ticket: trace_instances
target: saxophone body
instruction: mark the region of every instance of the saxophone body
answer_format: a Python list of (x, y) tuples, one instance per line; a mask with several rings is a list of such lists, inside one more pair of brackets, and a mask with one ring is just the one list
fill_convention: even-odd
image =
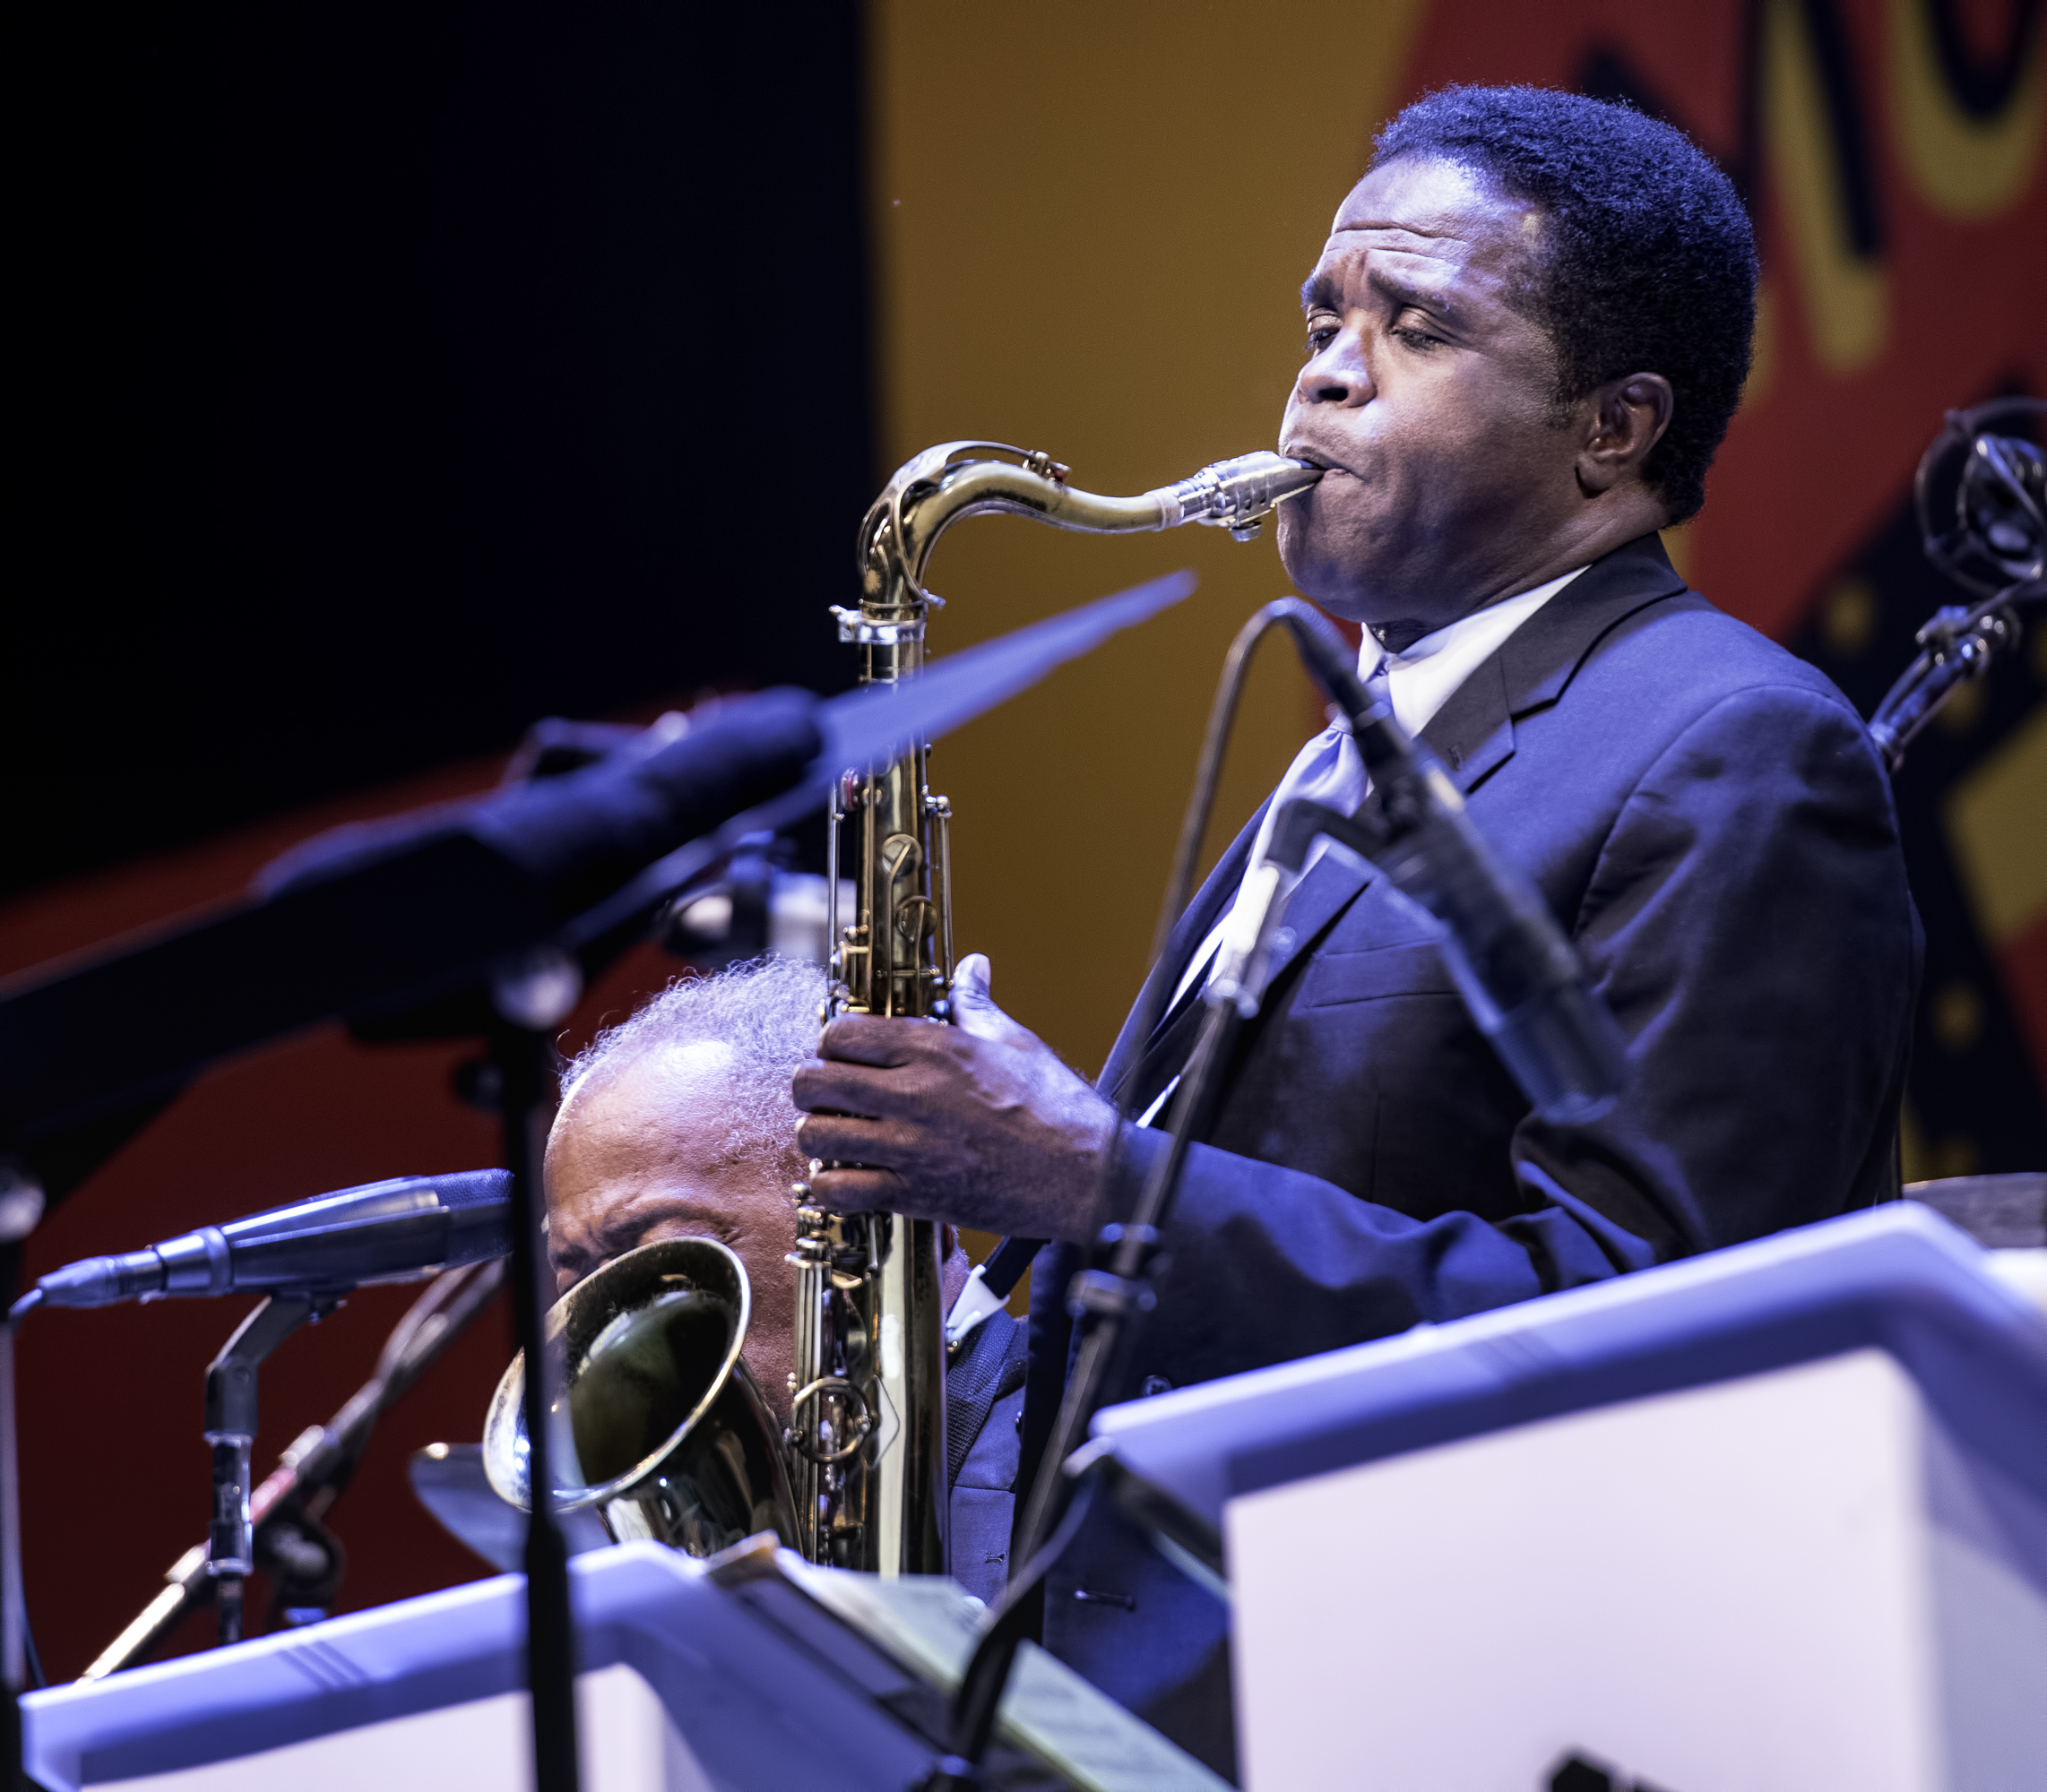
[[(891, 1214), (839, 1215), (825, 1210), (798, 1185), (797, 1315), (789, 1449), (800, 1551), (815, 1562), (883, 1573), (943, 1572), (946, 1565), (946, 1354), (938, 1226)], [(1219, 463), (1174, 485), (1129, 498), (1107, 497), (1071, 487), (1067, 469), (1043, 453), (965, 441), (933, 446), (899, 469), (865, 517), (859, 534), (859, 606), (833, 608), (841, 640), (857, 649), (861, 684), (897, 684), (922, 667), (930, 612), (944, 603), (923, 584), (926, 564), (943, 530), (970, 513), (1012, 513), (1077, 532), (1122, 534), (1205, 521), (1250, 540), (1274, 506), (1319, 479), (1322, 470), (1266, 452)], [(831, 986), (824, 1020), (857, 1012), (946, 1022), (954, 969), (949, 802), (928, 788), (926, 747), (920, 745), (890, 762), (847, 770), (836, 784), (828, 824)], [(852, 912), (839, 913), (840, 878), (850, 872)]]

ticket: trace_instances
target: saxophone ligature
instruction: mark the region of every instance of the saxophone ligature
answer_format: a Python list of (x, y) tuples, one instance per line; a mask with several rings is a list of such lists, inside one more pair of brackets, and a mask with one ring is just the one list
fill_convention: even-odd
[[(800, 1550), (813, 1561), (888, 1574), (945, 1572), (947, 1490), (939, 1228), (933, 1222), (884, 1213), (833, 1214), (798, 1185), (796, 1366), (791, 1374), (789, 1449)], [(1238, 540), (1255, 538), (1267, 513), (1319, 479), (1323, 469), (1265, 451), (1216, 463), (1171, 486), (1128, 498), (1104, 497), (1069, 486), (1069, 469), (1043, 453), (989, 443), (953, 442), (927, 450), (899, 469), (863, 520), (859, 538), (859, 605), (833, 607), (841, 641), (856, 648), (861, 685), (897, 685), (922, 667), (929, 612), (944, 603), (923, 584), (927, 562), (943, 530), (965, 515), (995, 512), (1023, 515), (1058, 528), (1097, 534), (1158, 530), (1194, 521), (1226, 527)], [(926, 746), (883, 763), (846, 770), (835, 785), (827, 831), (831, 985), (823, 1020), (856, 1012), (946, 1022), (954, 971), (949, 801), (928, 788)], [(853, 892), (851, 916), (838, 912), (842, 857)]]

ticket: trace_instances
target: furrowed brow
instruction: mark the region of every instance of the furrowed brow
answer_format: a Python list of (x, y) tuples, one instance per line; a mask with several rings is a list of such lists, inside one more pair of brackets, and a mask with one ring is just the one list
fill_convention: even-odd
[(563, 1253), (562, 1262), (573, 1260), (590, 1265), (609, 1261), (638, 1245), (661, 1214), (660, 1205), (642, 1196), (635, 1196), (600, 1212), (586, 1228), (583, 1243)]
[[(1440, 289), (1407, 283), (1376, 269), (1367, 275), (1371, 290), (1394, 311), (1411, 306), (1429, 312), (1453, 325), (1465, 322), (1464, 309), (1454, 297)], [(1336, 311), (1343, 309), (1341, 285), (1326, 273), (1318, 271), (1303, 282), (1300, 296), (1304, 312), (1319, 308)]]
[(605, 1216), (598, 1234), (599, 1244), (607, 1261), (646, 1242), (648, 1235), (663, 1223), (678, 1218), (704, 1235), (730, 1240), (736, 1232), (730, 1214), (720, 1205), (669, 1193), (650, 1190), (618, 1206)]
[(1453, 324), (1464, 322), (1464, 309), (1449, 295), (1438, 289), (1425, 288), (1401, 281), (1375, 268), (1368, 275), (1369, 282), (1374, 291), (1395, 311), (1409, 306), (1429, 312)]

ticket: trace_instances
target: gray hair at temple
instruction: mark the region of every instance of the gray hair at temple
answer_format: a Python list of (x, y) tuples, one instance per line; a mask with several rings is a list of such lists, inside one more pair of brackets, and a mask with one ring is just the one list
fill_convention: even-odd
[(801, 960), (773, 955), (729, 966), (713, 975), (675, 981), (618, 1025), (604, 1030), (564, 1068), (561, 1082), (563, 1116), (579, 1092), (604, 1081), (651, 1055), (711, 1040), (730, 1048), (731, 1090), (724, 1160), (772, 1154), (790, 1182), (805, 1176), (809, 1163), (796, 1146), (794, 1133), (800, 1116), (790, 1098), (791, 1079), (802, 1062), (816, 1055), (826, 978), (820, 967)]

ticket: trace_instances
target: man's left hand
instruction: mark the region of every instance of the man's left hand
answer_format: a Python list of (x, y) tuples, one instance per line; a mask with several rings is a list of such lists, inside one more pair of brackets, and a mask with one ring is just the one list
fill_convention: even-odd
[(1084, 1240), (1091, 1236), (1100, 1165), (1117, 1124), (1112, 1107), (1040, 1039), (998, 1008), (989, 995), (989, 961), (976, 953), (960, 961), (951, 991), (954, 1025), (862, 1015), (842, 1015), (824, 1030), (820, 1060), (806, 1064), (793, 1081), (794, 1101), (808, 1116), (798, 1130), (799, 1149), (831, 1166), (812, 1179), (817, 1201), (841, 1213), (884, 1210), (1010, 1236)]

